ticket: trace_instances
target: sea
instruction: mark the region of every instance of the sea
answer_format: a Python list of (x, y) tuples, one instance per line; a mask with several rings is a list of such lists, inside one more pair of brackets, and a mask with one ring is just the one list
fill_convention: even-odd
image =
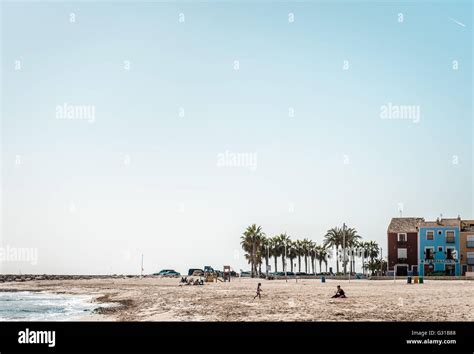
[(0, 292), (0, 321), (70, 321), (82, 319), (93, 312), (100, 305), (92, 302), (93, 297), (85, 295), (79, 295), (57, 294), (41, 292), (34, 292), (23, 291), (19, 292)]

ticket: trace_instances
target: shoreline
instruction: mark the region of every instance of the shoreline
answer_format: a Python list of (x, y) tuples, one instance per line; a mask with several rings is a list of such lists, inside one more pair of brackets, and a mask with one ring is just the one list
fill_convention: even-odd
[[(107, 315), (107, 310), (115, 307), (113, 302), (108, 302), (106, 298), (101, 298), (89, 293), (72, 293), (62, 290), (47, 290), (34, 288), (18, 287), (4, 289), (0, 287), (0, 304), (6, 305), (2, 310), (1, 321), (8, 322), (28, 321), (37, 322), (48, 321), (59, 322), (88, 321), (102, 321), (113, 320), (113, 317)], [(113, 313), (113, 311), (108, 311), (108, 313)]]
[[(230, 282), (206, 283), (202, 286), (180, 286), (177, 278), (129, 278), (124, 279), (49, 280), (7, 283), (0, 283), (0, 291), (41, 291), (59, 294), (82, 295), (91, 296), (98, 307), (91, 313), (73, 321), (242, 321), (413, 321), (417, 322), (430, 321), (474, 321), (474, 281), (468, 280), (449, 281), (437, 280), (428, 280), (423, 284), (406, 284), (406, 280), (339, 280), (329, 279), (323, 282), (313, 279), (270, 280), (246, 278), (234, 279)], [(332, 299), (336, 285), (341, 285), (347, 294), (347, 299)], [(262, 299), (253, 300), (258, 281), (262, 283)], [(109, 307), (104, 304), (117, 304)]]

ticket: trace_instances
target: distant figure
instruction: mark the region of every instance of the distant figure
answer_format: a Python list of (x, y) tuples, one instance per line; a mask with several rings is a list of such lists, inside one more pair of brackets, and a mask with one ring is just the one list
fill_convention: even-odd
[(337, 289), (336, 293), (333, 297), (332, 295), (332, 298), (346, 298), (345, 294), (343, 290), (340, 286), (339, 284), (337, 287)]
[(261, 287), (261, 283), (258, 283), (257, 289), (256, 292), (256, 297), (255, 295), (254, 300), (258, 297), (260, 300), (261, 298), (261, 291), (262, 291)]

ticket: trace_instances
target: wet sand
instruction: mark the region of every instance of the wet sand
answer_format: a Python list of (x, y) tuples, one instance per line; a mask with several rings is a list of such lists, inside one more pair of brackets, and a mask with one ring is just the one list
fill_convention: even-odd
[[(403, 280), (357, 280), (346, 281), (328, 279), (325, 284), (318, 280), (268, 280), (246, 278), (234, 279), (230, 282), (207, 283), (202, 286), (179, 286), (179, 279), (143, 278), (145, 279), (102, 279), (53, 281), (45, 280), (16, 283), (0, 283), (0, 291), (10, 290), (27, 291), (45, 291), (57, 293), (93, 295), (97, 304), (114, 302), (117, 306), (101, 306), (95, 313), (80, 320), (97, 321), (105, 320), (118, 321), (474, 321), (474, 281), (462, 280), (455, 281), (437, 280), (426, 280), (424, 284), (408, 284)], [(342, 286), (349, 298), (343, 299), (332, 299), (337, 284)], [(258, 281), (262, 283), (262, 298), (253, 300)]]

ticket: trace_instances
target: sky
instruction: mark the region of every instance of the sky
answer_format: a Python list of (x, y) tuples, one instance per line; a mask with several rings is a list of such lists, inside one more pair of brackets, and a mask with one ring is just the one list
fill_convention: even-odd
[[(145, 274), (169, 268), (182, 272), (207, 265), (249, 270), (240, 247), (240, 236), (249, 224), (260, 224), (268, 237), (285, 232), (293, 239), (308, 238), (320, 244), (327, 230), (343, 223), (355, 228), (364, 239), (378, 242), (386, 254), (386, 231), (392, 216), (418, 216), (432, 221), (436, 216), (473, 218), (472, 5), (470, 1), (200, 1), (196, 2), (62, 1), (5, 1), (1, 3), (1, 210), (0, 273), (138, 274), (143, 253)], [(14, 258), (22, 250), (31, 250), (30, 256)]]

